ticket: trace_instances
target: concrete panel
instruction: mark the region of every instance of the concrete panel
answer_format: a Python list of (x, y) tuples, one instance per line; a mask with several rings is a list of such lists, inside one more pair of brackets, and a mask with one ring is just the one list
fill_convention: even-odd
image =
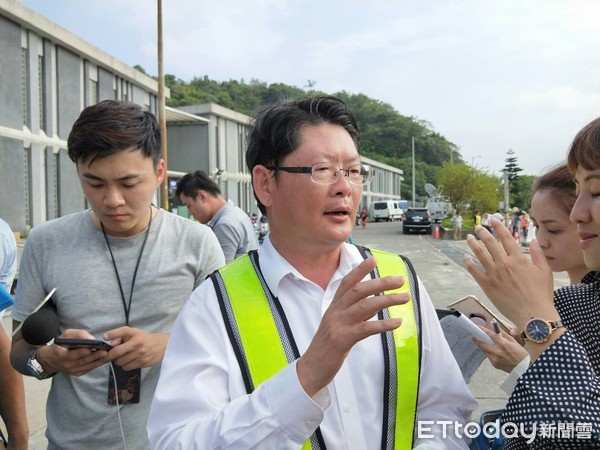
[(46, 186), (46, 161), (45, 154), (46, 146), (34, 141), (31, 145), (30, 155), (31, 173), (31, 226), (33, 227), (46, 221), (46, 194), (45, 190)]
[(98, 69), (98, 101), (107, 100), (115, 100), (114, 80), (115, 76), (110, 72), (100, 67)]
[(58, 133), (60, 138), (66, 140), (73, 124), (79, 115), (82, 103), (81, 95), (82, 91), (81, 86), (81, 76), (80, 67), (81, 61), (79, 57), (63, 48), (57, 46), (57, 87)]
[(0, 16), (0, 103), (2, 106), (0, 109), (0, 124), (5, 127), (21, 129), (23, 122), (23, 104), (22, 100), (23, 88), (22, 84), (21, 41), (21, 29), (19, 25)]
[(206, 125), (197, 125), (168, 125), (167, 134), (167, 144), (168, 166), (169, 170), (184, 172), (192, 172), (196, 170), (203, 170), (209, 172)]
[(230, 121), (222, 121), (221, 124), (223, 124), (225, 128), (225, 148), (222, 150), (226, 160), (226, 171), (234, 173), (240, 172), (241, 167), (239, 153), (240, 140), (239, 137), (239, 127), (238, 123)]
[(85, 200), (78, 177), (75, 164), (69, 158), (66, 149), (61, 149), (59, 155), (58, 161), (59, 167), (59, 176), (58, 187), (60, 199), (60, 216), (80, 211), (85, 209)]
[(47, 136), (53, 136), (56, 129), (56, 120), (55, 111), (53, 108), (54, 102), (55, 88), (54, 80), (55, 72), (52, 70), (55, 64), (53, 48), (55, 47), (49, 41), (44, 40), (43, 44), (44, 50), (44, 61), (45, 67), (43, 84), (44, 82), (44, 93), (45, 115), (42, 119), (41, 125)]
[(138, 86), (132, 85), (131, 90), (132, 88), (132, 94), (130, 100), (131, 101), (142, 106), (144, 108), (151, 111), (150, 106), (151, 108), (150, 101), (150, 97), (149, 93)]
[(52, 147), (47, 147), (44, 152), (45, 164), (46, 172), (45, 176), (46, 182), (46, 206), (47, 204), (46, 214), (47, 220), (58, 218), (58, 206), (55, 199), (58, 194), (57, 183), (56, 185), (57, 177), (57, 170), (55, 156)]
[(39, 74), (39, 55), (42, 44), (42, 39), (37, 35), (32, 32), (27, 32), (28, 48), (29, 83), (28, 89), (29, 93), (28, 99), (29, 105), (29, 122), (28, 126), (32, 133), (39, 134), (40, 130), (40, 120), (41, 116), (40, 105), (40, 91), (41, 91), (38, 74)]
[(23, 143), (18, 140), (0, 137), (0, 167), (1, 171), (0, 182), (0, 216), (10, 225), (13, 230), (25, 233), (26, 224), (25, 221), (25, 197), (24, 154)]

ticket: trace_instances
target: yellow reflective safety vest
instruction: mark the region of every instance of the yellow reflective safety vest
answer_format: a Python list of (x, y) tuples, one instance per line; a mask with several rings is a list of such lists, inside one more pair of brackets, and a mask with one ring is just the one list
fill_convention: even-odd
[[(228, 264), (211, 275), (217, 295), (229, 338), (234, 350), (244, 381), (246, 390), (249, 394), (261, 383), (274, 375), (300, 356), (282, 307), (277, 298), (270, 292), (260, 270), (257, 251), (253, 251)], [(410, 262), (402, 256), (356, 246), (365, 259), (371, 254), (376, 257), (377, 267), (371, 274), (372, 278), (401, 274), (407, 281), (401, 288), (386, 293), (409, 291), (411, 295), (408, 303), (379, 311), (378, 318), (403, 318), (402, 325), (394, 331), (381, 334), (383, 355), (386, 362), (383, 395), (382, 449), (412, 449), (418, 396), (421, 355), (420, 308), (417, 277)], [(318, 427), (308, 441), (303, 445), (303, 449), (326, 449), (321, 432)]]

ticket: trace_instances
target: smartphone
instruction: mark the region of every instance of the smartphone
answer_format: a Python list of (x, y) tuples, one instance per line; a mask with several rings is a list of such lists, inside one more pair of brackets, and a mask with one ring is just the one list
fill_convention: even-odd
[(64, 338), (58, 337), (54, 339), (54, 343), (58, 345), (69, 349), (84, 348), (88, 348), (94, 351), (99, 350), (103, 350), (107, 351), (112, 349), (112, 345), (104, 341), (95, 339)]
[(501, 330), (505, 331), (506, 333), (510, 334), (510, 326), (479, 301), (475, 296), (467, 296), (447, 306), (449, 309), (459, 311), (477, 324), (485, 326), (495, 331), (492, 320), (496, 321)]

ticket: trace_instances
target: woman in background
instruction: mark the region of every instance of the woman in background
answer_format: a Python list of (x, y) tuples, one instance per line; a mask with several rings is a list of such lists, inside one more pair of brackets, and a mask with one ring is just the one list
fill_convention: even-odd
[[(466, 268), (497, 308), (522, 331), (532, 364), (519, 379), (501, 418), (502, 425), (511, 424), (524, 431), (507, 440), (505, 448), (511, 450), (532, 448), (539, 449), (559, 448), (564, 449), (600, 448), (600, 278), (597, 272), (585, 276), (582, 283), (553, 290), (551, 269), (538, 242), (534, 240), (530, 247), (531, 259), (525, 257), (508, 231), (493, 219), (492, 226), (500, 239), (499, 243), (481, 227), (476, 230), (481, 242), (470, 236), (467, 243), (482, 266), (477, 265), (468, 255), (465, 259)], [(567, 157), (569, 172), (574, 173), (577, 192), (577, 199), (571, 211), (570, 218), (577, 226), (580, 247), (583, 252), (586, 266), (592, 270), (600, 270), (600, 149), (600, 117), (588, 124), (575, 136)], [(543, 424), (552, 424), (557, 433), (543, 433)], [(561, 428), (574, 430), (566, 433), (560, 432)], [(532, 442), (524, 435), (533, 433)]]
[[(579, 237), (576, 224), (570, 221), (570, 214), (577, 198), (574, 177), (568, 170), (566, 164), (562, 164), (536, 179), (532, 186), (531, 216), (535, 229), (535, 237), (549, 265), (553, 272), (567, 272), (571, 284), (581, 283), (585, 275), (590, 271), (585, 264), (583, 252), (579, 246)], [(487, 344), (478, 340), (476, 343), (489, 359), (494, 367), (510, 374), (500, 387), (510, 395), (519, 377), (527, 370), (530, 361), (529, 355), (520, 342), (506, 333), (496, 334), (485, 327), (486, 332), (492, 339), (495, 344)]]

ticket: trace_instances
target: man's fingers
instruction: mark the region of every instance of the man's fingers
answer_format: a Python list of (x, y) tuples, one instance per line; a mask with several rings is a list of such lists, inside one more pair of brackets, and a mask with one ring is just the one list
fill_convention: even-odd
[(379, 311), (392, 306), (406, 303), (410, 299), (410, 295), (407, 291), (403, 293), (389, 294), (385, 295), (375, 296), (360, 299), (353, 307), (346, 310), (351, 317), (351, 320), (367, 320), (376, 315)]
[(349, 272), (343, 279), (338, 288), (336, 295), (334, 299), (343, 297), (347, 292), (355, 286), (371, 272), (375, 268), (376, 264), (375, 258), (371, 256), (366, 259), (362, 261), (359, 265)]
[(387, 319), (369, 321), (365, 322), (364, 330), (365, 332), (364, 339), (366, 337), (391, 331), (401, 326), (402, 322), (402, 318), (391, 318)]
[(391, 276), (361, 281), (375, 268), (376, 262), (374, 257), (369, 257), (351, 271), (342, 281), (331, 304), (336, 304), (341, 308), (347, 308), (351, 306), (361, 299), (377, 295), (386, 291), (392, 291), (398, 289), (404, 285), (405, 281), (404, 277), (398, 276)]

